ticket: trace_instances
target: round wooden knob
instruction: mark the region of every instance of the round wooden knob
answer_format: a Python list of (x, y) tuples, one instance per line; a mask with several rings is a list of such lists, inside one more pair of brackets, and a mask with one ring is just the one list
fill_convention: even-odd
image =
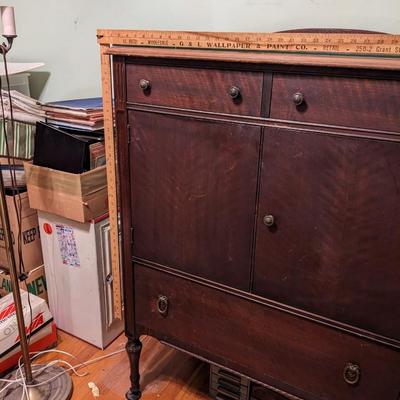
[(293, 95), (293, 101), (296, 106), (299, 106), (304, 103), (304, 95), (300, 92), (298, 92)]
[(140, 79), (139, 83), (139, 87), (144, 91), (149, 90), (151, 86), (150, 81), (145, 79)]
[(232, 99), (236, 99), (240, 97), (240, 88), (236, 86), (231, 86), (228, 93), (229, 93), (229, 95)]
[(275, 219), (273, 215), (265, 215), (263, 218), (263, 223), (268, 227), (272, 227), (275, 223)]

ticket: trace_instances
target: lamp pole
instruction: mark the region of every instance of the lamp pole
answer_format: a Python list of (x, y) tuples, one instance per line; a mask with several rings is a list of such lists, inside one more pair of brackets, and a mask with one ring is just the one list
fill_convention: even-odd
[(17, 321), (25, 373), (25, 377), (28, 385), (32, 383), (32, 373), (29, 354), (29, 349), (28, 345), (24, 319), (23, 309), (20, 292), (18, 276), (13, 243), (10, 225), (9, 216), (5, 194), (3, 176), (2, 172), (0, 175), (0, 217), (4, 234), (4, 240), (10, 274), (11, 283)]
[[(5, 248), (9, 267), (12, 290), (19, 333), (21, 349), (24, 365), (26, 384), (32, 384), (32, 372), (29, 354), (29, 348), (27, 340), (24, 317), (19, 285), (17, 264), (16, 266), (14, 249), (8, 209), (5, 194), (5, 188), (2, 172), (0, 175), (0, 218), (3, 228)], [(11, 49), (13, 41), (16, 37), (15, 30), (14, 12), (12, 7), (1, 7), (1, 11), (3, 26), (5, 32), (4, 36), (7, 40), (7, 44), (3, 42), (0, 46), (0, 50), (1, 54), (5, 54)], [(11, 169), (9, 174), (12, 174)]]
[[(18, 370), (8, 375), (4, 385), (0, 389), (1, 392), (7, 390), (0, 399), (15, 400), (70, 400), (73, 390), (72, 381), (68, 373), (62, 367), (55, 365), (45, 365), (39, 366), (40, 373), (36, 373), (34, 377), (33, 376), (25, 325), (24, 315), (18, 276), (18, 271), (16, 263), (13, 241), (5, 192), (5, 187), (2, 173), (0, 170), (0, 218), (3, 229), (5, 246), (10, 273), (11, 283), (19, 334), (22, 357), (23, 359), (25, 376), (20, 377)], [(8, 85), (8, 77), (6, 59), (6, 55), (11, 48), (16, 35), (14, 12), (13, 7), (4, 7), (0, 7), (3, 29), (3, 36), (7, 39), (7, 43), (0, 44), (0, 52), (3, 56)], [(10, 109), (12, 111), (12, 99), (9, 91)], [(4, 132), (6, 143), (7, 141), (6, 128), (4, 123)], [(11, 124), (14, 128), (12, 113), (11, 111)], [(6, 145), (8, 159), (11, 158)], [(16, 381), (11, 384), (6, 381)], [(11, 168), (9, 173), (12, 174)], [(3, 119), (6, 115), (2, 115)]]

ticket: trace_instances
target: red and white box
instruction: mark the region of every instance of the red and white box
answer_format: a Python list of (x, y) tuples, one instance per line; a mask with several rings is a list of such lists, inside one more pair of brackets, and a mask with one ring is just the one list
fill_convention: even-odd
[[(26, 331), (27, 335), (31, 335), (29, 348), (30, 352), (40, 351), (50, 347), (57, 343), (57, 336), (56, 327), (46, 301), (37, 296), (30, 294), (30, 301), (32, 309), (32, 319), (28, 299), (28, 292), (21, 290), (21, 297)], [(16, 365), (21, 354), (20, 344), (20, 340), (14, 302), (12, 293), (11, 293), (0, 299), (0, 373), (7, 371)]]

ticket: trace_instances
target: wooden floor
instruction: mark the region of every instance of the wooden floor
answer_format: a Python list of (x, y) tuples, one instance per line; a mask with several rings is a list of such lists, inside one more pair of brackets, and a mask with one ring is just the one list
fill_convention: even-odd
[[(197, 360), (187, 355), (170, 348), (149, 337), (142, 337), (143, 347), (141, 358), (141, 378), (143, 394), (142, 400), (164, 399), (173, 400), (200, 400), (211, 399), (208, 395), (208, 365)], [(112, 400), (125, 399), (125, 393), (129, 385), (129, 362), (124, 352), (79, 370), (81, 372), (88, 372), (88, 376), (82, 377), (73, 376), (74, 392), (71, 400), (89, 400), (94, 398), (88, 386), (88, 382), (94, 382), (100, 390), (99, 400)], [(101, 350), (67, 334), (59, 331), (59, 343), (57, 349), (69, 352), (79, 358), (82, 362), (124, 348), (126, 340), (123, 335), (116, 339), (105, 351)], [(48, 355), (40, 357), (40, 363), (60, 357), (60, 355)], [(76, 361), (63, 357), (74, 365)]]

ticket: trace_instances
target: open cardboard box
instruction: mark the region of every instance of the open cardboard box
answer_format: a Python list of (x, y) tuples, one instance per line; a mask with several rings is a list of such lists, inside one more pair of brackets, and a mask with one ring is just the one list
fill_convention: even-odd
[(31, 207), (43, 211), (54, 214), (80, 222), (86, 222), (106, 213), (108, 209), (106, 167), (102, 166), (81, 174), (75, 174), (38, 166), (25, 162), (24, 164), (26, 175), (26, 180)]
[[(19, 266), (18, 242), (17, 239), (19, 230), (17, 212), (21, 207), (21, 242), (22, 256), (24, 263), (25, 270), (29, 271), (43, 264), (42, 250), (41, 246), (37, 211), (30, 206), (27, 192), (12, 196), (6, 195), (6, 201), (9, 214), (10, 224), (12, 233), (14, 250), (17, 266)], [(5, 249), (4, 234), (0, 221), (0, 267), (9, 268), (7, 254)], [(14, 202), (14, 197), (16, 202), (17, 211)]]
[[(46, 279), (44, 265), (42, 265), (28, 272), (28, 275), (27, 279), (19, 284), (20, 288), (24, 290), (28, 289), (28, 292), (43, 299), (48, 303), (48, 296)], [(4, 271), (0, 270), (0, 297), (4, 297), (9, 293), (11, 293), (12, 289), (11, 279), (8, 271)]]

